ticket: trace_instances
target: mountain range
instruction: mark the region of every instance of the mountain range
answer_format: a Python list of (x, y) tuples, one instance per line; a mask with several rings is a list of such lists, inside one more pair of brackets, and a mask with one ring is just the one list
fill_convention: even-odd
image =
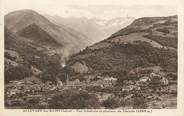
[(50, 21), (58, 25), (64, 25), (77, 31), (83, 34), (89, 38), (90, 38), (91, 45), (102, 40), (107, 38), (108, 37), (112, 34), (125, 27), (132, 22), (135, 18), (129, 16), (123, 17), (118, 17), (110, 19), (93, 18), (79, 17), (63, 17), (57, 16), (45, 15)]

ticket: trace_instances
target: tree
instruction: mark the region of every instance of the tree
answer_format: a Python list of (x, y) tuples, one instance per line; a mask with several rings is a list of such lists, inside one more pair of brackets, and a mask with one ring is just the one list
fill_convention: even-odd
[(95, 109), (99, 108), (99, 103), (97, 98), (95, 94), (90, 94), (85, 91), (67, 90), (69, 91), (64, 91), (60, 94), (53, 97), (49, 102), (49, 108), (60, 109), (82, 109), (86, 108), (89, 109)]
[(25, 65), (19, 65), (15, 67), (11, 66), (10, 65), (8, 69), (5, 69), (5, 83), (8, 83), (10, 81), (19, 80), (23, 79), (27, 77), (30, 77), (32, 75), (31, 68), (30, 70), (29, 66)]
[(56, 55), (45, 57), (42, 61), (42, 67), (44, 67), (43, 70), (41, 77), (41, 78), (44, 82), (49, 81), (56, 82), (56, 78), (59, 74), (60, 76), (60, 71), (62, 70), (62, 66), (59, 64), (61, 64), (60, 60), (61, 58), (58, 54), (54, 54)]

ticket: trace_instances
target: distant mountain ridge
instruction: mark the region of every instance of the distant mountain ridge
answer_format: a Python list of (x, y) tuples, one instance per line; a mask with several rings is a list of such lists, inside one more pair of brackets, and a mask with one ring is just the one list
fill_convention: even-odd
[(78, 31), (83, 34), (89, 38), (90, 38), (92, 44), (93, 44), (102, 40), (108, 37), (115, 32), (131, 23), (134, 19), (133, 17), (119, 17), (107, 20), (106, 19), (94, 18), (89, 18), (89, 19), (85, 17), (77, 17), (79, 18), (71, 17), (65, 17), (55, 16), (45, 15), (50, 21), (58, 25), (64, 25), (74, 29), (77, 31)]

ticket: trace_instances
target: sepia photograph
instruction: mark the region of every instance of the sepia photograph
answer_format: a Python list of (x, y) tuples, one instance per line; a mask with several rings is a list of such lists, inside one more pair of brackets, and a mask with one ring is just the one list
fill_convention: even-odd
[(5, 0), (3, 4), (4, 10), (4, 36), (4, 108), (7, 109), (115, 109), (177, 109), (178, 102), (178, 20), (177, 7), (175, 1), (171, 1), (166, 4), (157, 0), (154, 2), (148, 2), (144, 0), (140, 3), (134, 2), (131, 0), (123, 0), (119, 3), (110, 4), (106, 4), (105, 0), (97, 2), (91, 2), (87, 0), (83, 2), (60, 0)]

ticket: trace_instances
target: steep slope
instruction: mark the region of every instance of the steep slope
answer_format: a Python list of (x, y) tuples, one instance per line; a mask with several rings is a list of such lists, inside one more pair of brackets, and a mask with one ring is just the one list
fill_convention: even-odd
[(148, 38), (159, 43), (164, 46), (172, 47), (176, 48), (177, 46), (177, 16), (172, 16), (168, 17), (149, 17), (141, 18), (137, 20), (135, 20), (132, 24), (121, 30), (116, 33), (115, 33), (110, 37), (108, 38), (113, 38), (115, 37), (127, 35), (131, 33), (140, 32), (145, 32), (144, 36), (147, 38)]
[[(45, 39), (51, 38), (48, 40), (55, 39), (51, 41), (54, 41), (62, 45), (63, 48), (62, 49), (67, 53), (62, 53), (65, 55), (71, 54), (77, 52), (86, 46), (86, 40), (85, 36), (78, 35), (78, 33), (77, 33), (71, 29), (69, 29), (64, 26), (58, 26), (49, 21), (48, 19), (34, 11), (30, 10), (21, 10), (13, 12), (12, 12), (6, 15), (5, 18), (5, 23), (8, 29), (15, 33), (20, 34), (25, 37), (28, 32), (26, 31), (40, 31), (38, 32), (37, 33), (37, 35), (32, 35), (30, 36), (43, 36), (40, 38), (45, 38), (46, 34), (48, 36), (50, 36)], [(40, 35), (40, 32), (42, 29), (42, 34)], [(34, 38), (36, 37), (32, 37), (32, 39)], [(34, 32), (29, 32), (32, 33)], [(44, 36), (43, 34), (44, 32)], [(19, 32), (20, 31), (22, 32)]]
[[(145, 66), (145, 65), (149, 66), (154, 65), (165, 65), (161, 63), (165, 63), (167, 62), (169, 64), (164, 64), (169, 66), (172, 64), (172, 65), (176, 65), (176, 61), (177, 37), (177, 19), (176, 15), (171, 17), (165, 17), (143, 18), (135, 20), (133, 23), (125, 28), (114, 34), (109, 38), (93, 45), (89, 47), (80, 53), (72, 57), (71, 62), (69, 62), (69, 64), (74, 61), (83, 60), (81, 61), (86, 61), (86, 64), (90, 67), (95, 70), (106, 70), (107, 72), (110, 70), (118, 71), (116, 67), (121, 69), (119, 70), (126, 70), (140, 66)], [(176, 59), (175, 60), (174, 64), (170, 63), (168, 62), (172, 59)], [(108, 69), (103, 69), (106, 67)], [(166, 58), (165, 60), (164, 62), (164, 58)], [(175, 68), (172, 69), (176, 69), (176, 66)]]
[[(62, 69), (62, 65), (61, 65), (64, 61), (63, 56), (59, 53), (50, 54), (50, 49), (48, 49), (48, 46), (43, 45), (44, 42), (41, 42), (42, 44), (39, 43), (40, 41), (39, 42), (35, 40), (34, 41), (30, 41), (30, 39), (22, 37), (10, 31), (9, 29), (5, 28), (5, 34), (4, 32), (5, 42), (5, 82), (8, 83), (11, 81), (19, 81), (26, 78), (36, 77), (42, 80), (43, 82), (49, 80), (56, 81), (56, 75), (61, 71), (58, 71)], [(49, 44), (53, 50), (52, 44)]]
[(28, 59), (32, 59), (29, 57), (34, 56), (39, 56), (40, 52), (35, 49), (36, 48), (38, 48), (38, 46), (27, 41), (26, 39), (19, 37), (8, 29), (6, 27), (5, 29), (4, 37), (5, 39), (5, 54), (4, 52), (5, 58), (5, 82), (7, 83), (10, 81), (15, 80), (19, 80), (30, 76), (31, 74), (32, 76), (30, 66), (32, 65), (28, 65)]
[(50, 46), (55, 47), (57, 48), (63, 46), (56, 41), (55, 40), (52, 36), (51, 36), (45, 31), (35, 24), (30, 24), (30, 25), (23, 29), (17, 32), (17, 34), (23, 37), (30, 39), (32, 41), (42, 45)]
[(39, 51), (44, 51), (44, 47), (41, 46), (36, 43), (38, 42), (34, 42), (30, 41), (26, 38), (21, 37), (12, 32), (8, 29), (5, 26), (5, 31), (4, 35), (5, 41), (5, 49), (12, 50), (20, 53), (21, 54), (29, 54), (27, 55), (31, 54), (30, 55), (34, 53), (38, 53), (39, 55)]

